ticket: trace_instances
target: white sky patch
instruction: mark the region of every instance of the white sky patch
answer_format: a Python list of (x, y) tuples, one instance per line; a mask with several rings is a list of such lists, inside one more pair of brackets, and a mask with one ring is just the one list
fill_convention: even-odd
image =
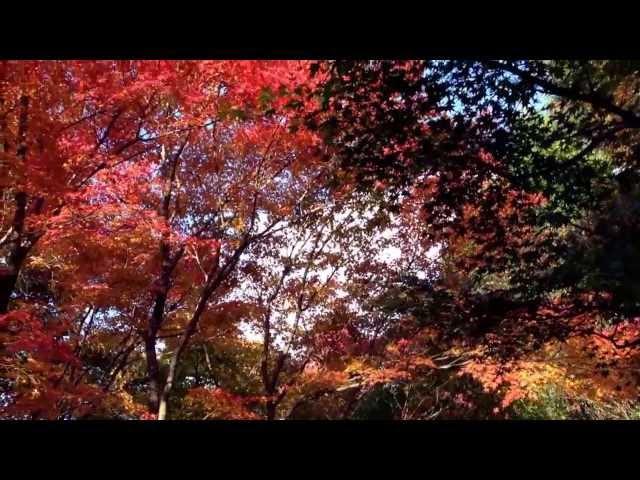
[(257, 331), (249, 324), (245, 322), (241, 322), (239, 328), (243, 336), (247, 341), (252, 342), (261, 342), (263, 339), (263, 334)]
[[(399, 218), (392, 218), (389, 226), (370, 233), (370, 243), (378, 247), (375, 260), (386, 263), (393, 269), (410, 270), (412, 274), (423, 280), (429, 278), (429, 273), (413, 266), (410, 258), (405, 259), (403, 249), (398, 246), (403, 240), (401, 231), (398, 225)], [(377, 212), (372, 208), (356, 214), (353, 210), (347, 209), (334, 214), (334, 223), (346, 222), (345, 228), (365, 228), (368, 221), (372, 220)], [(313, 245), (312, 239), (303, 246), (297, 244), (300, 233), (286, 229), (280, 233), (283, 237), (279, 253), (285, 258), (290, 254), (292, 247), (294, 257), (301, 254), (305, 256)], [(335, 264), (311, 267), (312, 275), (321, 283), (326, 282), (330, 276), (339, 285), (348, 282), (344, 265), (335, 270)], [(253, 321), (241, 321), (238, 326), (242, 335), (247, 341), (261, 343), (264, 338), (260, 322)], [(357, 252), (357, 246), (351, 246), (348, 242), (342, 247), (339, 242), (331, 240), (323, 248), (325, 253), (338, 254), (338, 258), (351, 255)], [(257, 293), (255, 284), (249, 281), (229, 296), (235, 299), (251, 302)], [(279, 312), (275, 309), (273, 313), (273, 325), (286, 325), (290, 328), (294, 327), (296, 316), (293, 312)], [(289, 339), (290, 333), (272, 331), (272, 340), (276, 347), (283, 346)], [(304, 325), (312, 322), (313, 316), (321, 314), (321, 309), (310, 308), (300, 320), (300, 329), (304, 330)], [(428, 262), (436, 261), (440, 253), (440, 246), (435, 246), (417, 255), (422, 255), (423, 263), (425, 254)], [(257, 259), (256, 261), (273, 270), (274, 275), (278, 276), (284, 266), (268, 259)], [(259, 214), (256, 222), (258, 231), (265, 227), (267, 218)], [(339, 287), (333, 293), (338, 297), (343, 297), (349, 294)], [(302, 276), (302, 270), (290, 273), (289, 279)], [(251, 256), (247, 253), (240, 258), (247, 259)], [(357, 310), (359, 306), (355, 305), (353, 309)]]
[(383, 261), (390, 262), (398, 259), (402, 257), (402, 252), (400, 248), (393, 246), (389, 246), (382, 250), (379, 255), (379, 259)]

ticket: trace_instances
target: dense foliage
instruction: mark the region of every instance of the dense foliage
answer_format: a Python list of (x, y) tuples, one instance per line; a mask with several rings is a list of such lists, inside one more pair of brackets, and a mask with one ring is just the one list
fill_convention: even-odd
[(636, 418), (639, 381), (640, 255), (639, 190), (640, 63), (631, 61), (147, 61), (2, 61), (0, 69), (0, 416), (15, 419), (255, 419)]

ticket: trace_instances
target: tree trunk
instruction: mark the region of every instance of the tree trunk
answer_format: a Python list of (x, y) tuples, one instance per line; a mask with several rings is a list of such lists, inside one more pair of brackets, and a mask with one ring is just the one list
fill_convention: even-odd
[[(171, 287), (171, 276), (184, 251), (183, 247), (172, 256), (168, 229), (163, 234), (159, 250), (161, 262), (161, 269), (159, 278), (155, 286), (155, 297), (154, 306), (145, 337), (145, 351), (147, 366), (147, 372), (149, 377), (150, 395), (149, 406), (152, 411), (158, 411), (161, 407), (165, 395), (156, 351), (157, 335), (164, 321), (166, 301)], [(158, 213), (165, 221), (169, 229), (170, 208), (173, 186), (175, 181), (179, 159), (188, 141), (188, 134), (168, 166), (169, 171), (165, 179), (163, 190), (163, 198)], [(161, 155), (163, 163), (165, 162), (165, 150), (163, 146)]]
[(158, 420), (166, 420), (168, 399), (171, 392), (179, 359), (188, 344), (190, 339), (195, 332), (202, 313), (205, 311), (207, 303), (213, 294), (217, 289), (227, 278), (237, 263), (240, 257), (249, 244), (246, 237), (226, 264), (219, 269), (220, 255), (220, 244), (216, 250), (216, 258), (210, 271), (207, 276), (210, 280), (204, 288), (196, 308), (189, 322), (186, 327), (179, 344), (171, 360), (168, 375), (160, 397), (158, 412)]
[(158, 408), (157, 419), (160, 420), (166, 420), (167, 410), (167, 406), (169, 395), (170, 389), (164, 388), (160, 395), (160, 399)]
[(155, 412), (158, 408), (162, 385), (161, 384), (160, 370), (156, 350), (156, 344), (157, 338), (155, 334), (151, 335), (148, 332), (144, 339), (145, 343), (145, 352), (147, 367), (147, 372), (149, 379), (150, 392), (149, 405), (150, 410)]

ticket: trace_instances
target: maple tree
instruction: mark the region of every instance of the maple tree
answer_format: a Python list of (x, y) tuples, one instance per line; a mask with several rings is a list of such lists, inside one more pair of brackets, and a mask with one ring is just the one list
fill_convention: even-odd
[[(279, 224), (292, 220), (295, 206), (312, 190), (323, 169), (310, 169), (321, 158), (314, 150), (314, 138), (305, 132), (289, 133), (283, 97), (299, 81), (300, 67), (296, 62), (269, 62), (261, 68), (254, 62), (60, 62), (40, 62), (28, 74), (42, 74), (42, 78), (8, 78), (7, 85), (18, 87), (18, 94), (7, 88), (4, 103), (7, 107), (3, 167), (8, 170), (4, 178), (21, 177), (7, 185), (6, 196), (14, 190), (14, 202), (4, 202), (5, 212), (14, 216), (4, 236), (7, 264), (3, 269), (3, 312), (15, 293), (16, 281), (25, 266), (43, 266), (54, 279), (47, 294), (60, 297), (65, 315), (75, 315), (90, 307), (101, 323), (108, 323), (109, 336), (126, 337), (120, 344), (129, 355), (135, 351), (135, 341), (144, 340), (152, 408), (163, 418), (178, 359), (193, 335), (212, 295), (226, 283), (246, 250), (267, 237)], [(165, 380), (160, 371), (157, 356), (158, 336), (169, 315), (172, 329), (183, 329)], [(27, 132), (27, 121), (44, 123), (52, 133), (39, 145), (42, 155), (31, 154), (27, 145), (39, 141)], [(48, 105), (48, 98), (59, 93), (46, 91), (50, 83), (62, 90), (60, 97), (73, 103), (74, 111), (65, 119), (64, 105)], [(68, 80), (68, 84), (45, 82), (51, 70)], [(126, 365), (126, 354), (111, 367), (110, 378)], [(5, 66), (13, 75), (29, 67), (21, 63), (17, 67)], [(11, 92), (18, 97), (19, 109), (9, 102)], [(36, 91), (27, 97), (28, 80), (34, 84)], [(43, 174), (47, 176), (47, 190), (39, 189)], [(212, 187), (219, 195), (203, 195)], [(61, 178), (48, 177), (59, 169)], [(15, 142), (9, 137), (13, 122)], [(13, 152), (7, 145), (21, 143)], [(30, 211), (25, 204), (30, 201), (34, 206)]]

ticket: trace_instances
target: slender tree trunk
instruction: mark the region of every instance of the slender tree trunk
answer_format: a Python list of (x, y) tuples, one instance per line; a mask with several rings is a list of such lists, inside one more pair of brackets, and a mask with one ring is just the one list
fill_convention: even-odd
[[(168, 170), (164, 185), (162, 202), (159, 208), (159, 215), (165, 220), (167, 229), (163, 234), (159, 250), (161, 262), (161, 270), (158, 280), (154, 286), (155, 292), (154, 306), (145, 336), (145, 352), (150, 391), (150, 397), (149, 406), (152, 411), (158, 411), (163, 395), (163, 384), (156, 349), (158, 333), (164, 321), (166, 303), (171, 285), (171, 276), (184, 251), (182, 248), (172, 256), (170, 243), (169, 232), (170, 207), (174, 182), (176, 177), (178, 162), (188, 140), (188, 135), (167, 166)], [(163, 146), (162, 153), (163, 164), (165, 159), (165, 151)]]
[(261, 363), (261, 373), (264, 391), (267, 400), (266, 405), (266, 414), (267, 420), (273, 420), (275, 417), (275, 408), (273, 404), (269, 371), (270, 349), (270, 344), (271, 340), (270, 333), (270, 310), (265, 315), (263, 322), (263, 357)]
[(164, 239), (161, 243), (160, 252), (162, 259), (162, 270), (157, 287), (157, 291), (154, 306), (145, 337), (145, 350), (150, 389), (150, 408), (154, 411), (158, 410), (160, 396), (162, 389), (162, 381), (160, 368), (156, 350), (158, 332), (163, 322), (166, 301), (170, 287), (170, 278), (173, 268), (171, 260), (169, 256), (169, 248), (167, 243)]
[(279, 377), (287, 357), (285, 353), (280, 353), (274, 366), (273, 371), (269, 371), (270, 354), (271, 344), (271, 335), (270, 312), (265, 315), (263, 326), (264, 330), (263, 345), (263, 358), (261, 364), (261, 373), (265, 395), (267, 399), (266, 404), (266, 419), (270, 421), (276, 418), (277, 407), (283, 397), (283, 393), (277, 395)]
[(184, 332), (178, 347), (171, 360), (166, 381), (160, 395), (157, 418), (160, 420), (166, 420), (168, 399), (172, 389), (179, 359), (188, 342), (195, 331), (198, 321), (206, 306), (210, 294), (202, 297), (191, 319)]
[(207, 277), (210, 279), (204, 288), (197, 306), (182, 336), (178, 347), (174, 353), (170, 363), (167, 378), (160, 399), (157, 418), (160, 420), (166, 420), (168, 400), (172, 389), (179, 360), (181, 355), (186, 348), (190, 339), (195, 332), (199, 321), (202, 314), (205, 310), (208, 302), (212, 295), (217, 289), (227, 278), (231, 272), (235, 267), (241, 256), (249, 244), (247, 236), (243, 241), (223, 267), (219, 268), (220, 258), (220, 245), (218, 245), (216, 253), (216, 259)]
[(160, 369), (156, 349), (156, 336), (151, 336), (148, 332), (144, 339), (145, 343), (145, 352), (147, 367), (147, 372), (149, 379), (149, 385), (150, 389), (149, 394), (149, 407), (151, 411), (157, 411), (161, 387)]

